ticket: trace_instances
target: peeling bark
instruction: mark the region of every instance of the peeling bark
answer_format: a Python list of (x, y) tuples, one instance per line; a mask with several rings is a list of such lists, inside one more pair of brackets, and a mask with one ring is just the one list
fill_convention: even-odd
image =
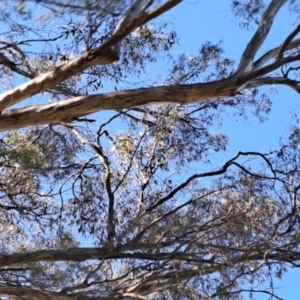
[(168, 86), (153, 87), (102, 94), (77, 97), (69, 100), (47, 105), (39, 105), (19, 109), (3, 110), (0, 116), (0, 130), (9, 130), (18, 128), (28, 126), (52, 123), (68, 123), (72, 121), (77, 117), (99, 111), (106, 110), (127, 108), (152, 104), (162, 104), (173, 103), (186, 104), (225, 97), (233, 96), (237, 87), (234, 80), (230, 79), (215, 82), (186, 85)]

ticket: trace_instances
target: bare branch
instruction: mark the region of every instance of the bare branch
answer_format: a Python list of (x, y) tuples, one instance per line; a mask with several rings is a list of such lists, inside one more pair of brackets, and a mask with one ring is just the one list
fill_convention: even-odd
[(241, 58), (236, 75), (241, 75), (241, 74), (249, 72), (253, 70), (253, 61), (256, 54), (259, 49), (265, 40), (271, 28), (274, 19), (279, 10), (288, 0), (272, 0), (262, 17), (261, 21), (258, 28), (256, 32), (248, 44)]
[(300, 25), (298, 25), (291, 33), (286, 39), (282, 45), (278, 53), (278, 59), (284, 58), (283, 57), (283, 55), (294, 38), (299, 32), (300, 30)]
[(166, 10), (170, 9), (182, 1), (176, 0), (170, 0), (153, 11), (148, 14), (137, 15), (139, 16), (133, 20), (128, 22), (126, 26), (122, 27), (105, 42), (100, 46), (87, 52), (63, 65), (58, 67), (53, 70), (39, 76), (30, 81), (0, 95), (0, 111), (38, 93), (53, 87), (57, 84), (62, 82), (71, 77), (94, 65), (100, 64), (101, 65), (109, 64), (117, 60), (118, 60), (118, 53), (112, 48), (119, 43), (136, 28), (142, 26), (150, 20), (165, 12)]
[(148, 23), (151, 20), (156, 18), (164, 13), (168, 11), (183, 1), (181, 0), (167, 0), (166, 2), (159, 6), (154, 9), (147, 14), (146, 19)]
[(280, 59), (279, 58), (277, 59), (272, 63), (266, 66), (248, 73), (244, 75), (239, 78), (239, 82), (244, 84), (243, 88), (241, 89), (244, 89), (248, 83), (252, 80), (256, 79), (269, 73), (273, 71), (286, 64), (298, 61), (300, 60), (300, 54), (293, 56), (284, 57)]
[(104, 153), (100, 145), (97, 145), (91, 142), (90, 142), (81, 135), (74, 127), (70, 126), (68, 126), (83, 144), (89, 145), (97, 154), (105, 169), (105, 186), (109, 201), (108, 216), (108, 222), (107, 227), (108, 235), (107, 233), (108, 238), (107, 239), (110, 246), (112, 246), (113, 240), (115, 236), (114, 214), (114, 205), (115, 199), (111, 184), (111, 178), (110, 163), (108, 158)]
[[(83, 298), (79, 298), (72, 296), (65, 295), (54, 293), (38, 290), (32, 288), (26, 287), (5, 285), (5, 284), (0, 283), (0, 295), (5, 296), (9, 296), (26, 297), (26, 299), (39, 300), (52, 300), (59, 299), (57, 300), (83, 299)], [(84, 298), (86, 299), (93, 299), (91, 298)]]
[[(11, 61), (2, 54), (0, 52), (0, 63), (4, 65), (4, 66), (8, 68), (12, 71), (18, 74), (30, 79), (34, 79), (35, 77), (35, 76), (17, 67), (16, 64)], [(74, 97), (80, 96), (80, 94), (72, 92), (71, 90), (66, 89), (59, 87), (55, 87), (52, 89), (63, 94)]]
[(70, 249), (58, 250), (50, 250), (48, 251), (44, 250), (35, 252), (27, 253), (18, 253), (10, 255), (0, 257), (0, 268), (3, 268), (7, 266), (11, 266), (24, 264), (33, 262), (44, 261), (85, 261), (91, 259), (97, 259), (101, 260), (105, 258), (108, 253), (117, 255), (117, 251), (106, 249), (108, 248), (68, 248)]
[[(259, 69), (262, 66), (268, 62), (268, 61), (277, 56), (278, 52), (281, 48), (283, 46), (279, 46), (268, 51), (253, 63), (253, 67), (252, 71)], [(296, 39), (298, 40), (293, 41), (287, 45), (284, 51), (287, 51), (295, 48), (300, 46), (300, 39)]]
[[(52, 104), (34, 106), (17, 109), (3, 110), (0, 115), (0, 131), (13, 129), (30, 126), (53, 123), (68, 123), (73, 121), (82, 116), (99, 111), (112, 109), (117, 110), (121, 109), (153, 104), (165, 104), (169, 103), (182, 104), (187, 104), (233, 96), (238, 92), (251, 86), (251, 81), (263, 76), (277, 69), (283, 65), (300, 60), (300, 55), (290, 56), (275, 60), (274, 62), (266, 66), (248, 73), (238, 78), (235, 75), (226, 79), (210, 82), (185, 85), (163, 86), (146, 88), (103, 94), (78, 97)], [(265, 82), (259, 80), (256, 82)]]
[(7, 110), (2, 111), (0, 117), (0, 129), (1, 131), (28, 126), (51, 123), (69, 123), (76, 117), (107, 109), (117, 109), (128, 108), (145, 105), (154, 104), (178, 103), (183, 104), (198, 102), (221, 97), (233, 96), (237, 87), (234, 81), (230, 79), (208, 83), (203, 83), (187, 85), (165, 86), (154, 87), (103, 94), (84, 96), (71, 99), (52, 104), (33, 106), (26, 108)]
[[(30, 81), (20, 85), (16, 88), (6, 92), (0, 95), (0, 110), (10, 106), (38, 93), (46, 90), (53, 87), (57, 84), (62, 82), (74, 75), (95, 64), (107, 64), (111, 63), (116, 60), (115, 54), (104, 47), (101, 46), (93, 50), (96, 51), (91, 50), (61, 66), (58, 67), (53, 70), (34, 78)], [(109, 41), (108, 44), (114, 45), (114, 42)]]
[(124, 28), (129, 21), (131, 21), (139, 15), (143, 14), (148, 7), (152, 4), (153, 0), (135, 0), (130, 7), (127, 12), (124, 16), (119, 22), (113, 34), (115, 34)]
[(282, 77), (262, 77), (255, 80), (253, 80), (247, 85), (247, 89), (248, 88), (256, 87), (264, 85), (285, 85), (291, 88), (298, 93), (300, 93), (300, 82), (298, 81), (292, 80), (288, 78)]
[(139, 295), (135, 293), (124, 293), (123, 296), (126, 297), (130, 297), (130, 299), (146, 300), (148, 300), (150, 299), (144, 296), (140, 295)]
[[(114, 32), (113, 35), (124, 29), (126, 27), (127, 23), (133, 20), (139, 15), (144, 14), (149, 5), (151, 5), (153, 1), (145, 0), (137, 0), (135, 1), (134, 1), (129, 9), (122, 19), (118, 23)], [(120, 52), (121, 44), (121, 40), (114, 48), (118, 54)]]

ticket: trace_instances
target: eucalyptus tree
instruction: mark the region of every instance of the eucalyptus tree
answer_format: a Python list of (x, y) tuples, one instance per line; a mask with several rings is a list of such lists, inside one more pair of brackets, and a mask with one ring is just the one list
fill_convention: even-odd
[[(0, 96), (0, 167), (0, 210), (1, 220), (0, 295), (10, 299), (241, 299), (246, 292), (251, 296), (261, 293), (278, 299), (272, 279), (282, 276), (288, 266), (299, 267), (300, 254), (299, 205), (300, 173), (299, 128), (293, 127), (287, 139), (281, 141), (279, 149), (266, 153), (252, 151), (242, 152), (210, 170), (211, 157), (214, 152), (226, 150), (228, 138), (224, 133), (214, 133), (212, 128), (221, 121), (224, 113), (233, 112), (242, 119), (250, 109), (261, 122), (269, 113), (272, 100), (258, 88), (267, 85), (286, 85), (298, 92), (299, 26), (274, 48), (257, 58), (258, 52), (268, 35), (278, 11), (286, 4), (297, 17), (297, 2), (284, 0), (231, 2), (232, 11), (245, 27), (253, 23), (258, 27), (237, 63), (223, 55), (222, 45), (209, 42), (201, 45), (198, 56), (183, 55), (172, 59), (172, 48), (177, 42), (176, 32), (160, 16), (180, 4), (181, 0), (107, 1), (41, 1), (2, 1), (1, 19), (0, 64), (2, 90)], [(174, 62), (165, 81), (142, 87), (137, 77), (151, 64), (165, 59)]]

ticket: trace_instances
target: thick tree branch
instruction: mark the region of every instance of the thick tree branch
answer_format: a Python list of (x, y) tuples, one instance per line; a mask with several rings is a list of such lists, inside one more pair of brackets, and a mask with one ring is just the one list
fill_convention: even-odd
[[(282, 46), (279, 46), (268, 51), (253, 63), (253, 71), (258, 69), (267, 63), (271, 59), (276, 57), (280, 49), (282, 49)], [(287, 51), (295, 48), (300, 46), (300, 39), (296, 39), (298, 40), (293, 41), (287, 45), (284, 51)]]
[(284, 53), (287, 49), (290, 44), (296, 35), (299, 33), (300, 29), (300, 25), (298, 25), (291, 33), (286, 39), (280, 48), (279, 52), (278, 53), (278, 59), (284, 58), (283, 57)]
[(21, 297), (26, 297), (23, 299), (41, 300), (64, 300), (87, 299), (85, 300), (92, 299), (96, 299), (88, 297), (84, 298), (80, 298), (72, 296), (64, 295), (38, 290), (32, 288), (21, 286), (11, 286), (0, 283), (0, 295), (3, 296), (15, 296), (19, 298), (17, 299), (22, 299)]
[(64, 250), (52, 250), (46, 251), (46, 250), (29, 253), (18, 253), (6, 256), (0, 256), (0, 268), (3, 268), (7, 266), (11, 266), (24, 264), (33, 262), (44, 261), (83, 261), (91, 259), (101, 259), (105, 258), (108, 251), (106, 248), (72, 248)]
[(144, 14), (147, 8), (152, 4), (153, 0), (135, 0), (130, 7), (127, 12), (117, 25), (115, 30), (114, 33), (115, 34), (123, 29), (127, 24), (127, 23), (131, 21), (139, 15)]
[[(149, 5), (151, 5), (153, 1), (145, 0), (135, 0), (130, 7), (127, 12), (124, 16), (119, 22), (113, 34), (114, 35), (123, 30), (124, 27), (131, 21), (139, 15), (144, 14)], [(121, 46), (121, 40), (114, 48), (117, 52), (119, 54)]]
[[(227, 256), (224, 262), (220, 261), (214, 262), (214, 259), (207, 259), (197, 258), (197, 254), (192, 254), (184, 252), (168, 253), (161, 252), (157, 253), (146, 253), (138, 252), (122, 253), (116, 249), (92, 248), (72, 248), (64, 250), (58, 250), (40, 251), (32, 253), (18, 254), (2, 257), (0, 260), (1, 265), (25, 264), (26, 263), (41, 261), (84, 261), (90, 259), (101, 259), (100, 257), (108, 259), (115, 258), (115, 259), (128, 258), (151, 260), (155, 261), (160, 260), (173, 259), (191, 262), (195, 262), (197, 266), (188, 268), (184, 270), (178, 270), (159, 275), (150, 276), (145, 280), (136, 284), (131, 284), (124, 288), (109, 292), (111, 297), (119, 295), (120, 297), (123, 293), (132, 292), (138, 294), (146, 294), (153, 291), (154, 286), (158, 288), (186, 280), (200, 275), (211, 274), (234, 264), (244, 263), (248, 261), (271, 260), (282, 262), (289, 262), (297, 264), (300, 259), (300, 253), (270, 246), (270, 244), (256, 250), (247, 246), (242, 248), (230, 247), (225, 247), (224, 251), (236, 253), (230, 261)], [(11, 287), (4, 285), (0, 285), (0, 294), (5, 295), (27, 296), (33, 299), (104, 299), (106, 293), (99, 295), (99, 298), (89, 298), (89, 293), (83, 298), (78, 298), (78, 294), (67, 296), (62, 294), (43, 292), (29, 288)], [(128, 248), (128, 250), (139, 250), (141, 245), (137, 244)], [(62, 297), (54, 298), (57, 294)]]
[(300, 82), (298, 81), (292, 80), (288, 78), (282, 77), (264, 77), (253, 80), (246, 86), (249, 88), (255, 87), (263, 85), (285, 85), (291, 88), (297, 92), (298, 93), (300, 93)]
[(256, 54), (259, 49), (265, 40), (271, 28), (274, 19), (279, 10), (288, 0), (272, 0), (262, 17), (261, 21), (258, 28), (256, 32), (248, 44), (241, 58), (236, 75), (240, 75), (252, 71), (253, 67), (253, 61)]
[(146, 18), (147, 22), (156, 18), (161, 15), (170, 10), (181, 2), (183, 1), (181, 0), (167, 0), (166, 2), (159, 6), (154, 9), (147, 14)]
[[(248, 84), (251, 88), (251, 81), (255, 80), (277, 69), (283, 65), (300, 60), (300, 55), (296, 55), (277, 59), (272, 63), (266, 66), (248, 73), (237, 78), (235, 75), (226, 79), (210, 82), (185, 85), (163, 86), (137, 89), (111, 93), (77, 97), (72, 99), (46, 105), (34, 106), (17, 109), (3, 110), (0, 115), (0, 131), (15, 129), (23, 127), (30, 126), (53, 123), (68, 123), (79, 117), (99, 111), (112, 109), (115, 110), (153, 104), (165, 104), (169, 103), (182, 104), (187, 104), (233, 96), (238, 92), (247, 88)], [(269, 84), (262, 80), (256, 83)]]
[(1, 131), (35, 125), (64, 122), (67, 123), (72, 122), (74, 118), (102, 110), (114, 109), (116, 110), (138, 106), (153, 104), (157, 104), (176, 103), (185, 104), (223, 97), (234, 96), (237, 86), (231, 78), (223, 80), (209, 83), (203, 83), (187, 85), (167, 86), (144, 88), (111, 93), (78, 97), (60, 102), (47, 105), (33, 106), (19, 109), (5, 110), (0, 113), (0, 129)]
[(57, 84), (62, 82), (71, 77), (94, 65), (100, 64), (103, 65), (112, 63), (118, 59), (119, 54), (112, 48), (119, 43), (134, 30), (134, 29), (143, 25), (154, 18), (163, 13), (168, 9), (170, 9), (182, 1), (178, 0), (170, 0), (163, 4), (162, 6), (151, 12), (140, 15), (132, 20), (127, 22), (126, 26), (122, 27), (105, 42), (100, 46), (87, 52), (63, 65), (58, 67), (53, 70), (39, 76), (30, 81), (0, 95), (0, 111), (36, 94), (45, 90), (53, 87)]
[(277, 59), (272, 63), (266, 66), (248, 73), (243, 76), (240, 77), (238, 81), (239, 82), (239, 86), (243, 86), (241, 90), (245, 88), (247, 84), (244, 83), (248, 83), (252, 80), (254, 80), (271, 72), (286, 64), (292, 63), (300, 60), (300, 54), (297, 54), (299, 55), (285, 57), (280, 59), (280, 58)]
[[(272, 49), (254, 63), (253, 70), (242, 76), (234, 75), (226, 79), (213, 82), (183, 85), (153, 87), (112, 93), (79, 97), (53, 104), (37, 106), (12, 110), (3, 110), (0, 116), (0, 131), (9, 130), (29, 126), (53, 123), (68, 123), (88, 114), (104, 110), (130, 108), (143, 105), (174, 103), (186, 104), (232, 96), (246, 88), (266, 84), (270, 84), (270, 80), (260, 80), (261, 77), (275, 70), (285, 64), (299, 60), (299, 55), (288, 57), (279, 57), (272, 63), (264, 67), (260, 67), (281, 51), (285, 52), (296, 47), (300, 44), (300, 40), (287, 43), (295, 34), (290, 34), (283, 46)], [(171, 8), (181, 1), (168, 1), (154, 10), (140, 14), (133, 21), (128, 21), (124, 27), (120, 27), (114, 35), (99, 47), (88, 52), (64, 65), (59, 67), (28, 82), (11, 91), (4, 93), (0, 99), (0, 107), (6, 107), (39, 92), (50, 88), (73, 75), (96, 63), (110, 63), (112, 47), (119, 42), (135, 28)], [(243, 55), (251, 58), (251, 64), (255, 53), (250, 51), (252, 48), (257, 50), (266, 37), (271, 26), (273, 19), (280, 8), (286, 1), (282, 0), (273, 0), (263, 17), (259, 28), (247, 47)], [(281, 84), (288, 84), (295, 88), (294, 82), (280, 80)]]
[[(113, 62), (117, 59), (115, 55), (110, 49), (115, 43), (115, 41), (108, 40), (105, 44), (95, 49), (91, 50), (61, 66), (58, 67), (53, 70), (46, 73), (40, 75), (36, 77), (30, 81), (20, 85), (19, 86), (0, 95), (0, 110), (15, 104), (29, 97), (53, 87), (57, 84), (61, 83), (72, 76), (78, 73), (95, 64), (109, 64)], [(116, 38), (112, 39), (116, 41)]]
[[(6, 67), (10, 69), (12, 71), (18, 74), (30, 79), (34, 79), (35, 77), (35, 76), (19, 68), (12, 62), (2, 54), (0, 52), (0, 64), (2, 64)], [(63, 94), (74, 97), (80, 96), (80, 94), (72, 92), (71, 90), (65, 89), (57, 86), (52, 89)]]
[(135, 293), (124, 293), (117, 291), (92, 293), (88, 291), (86, 292), (82, 292), (68, 295), (60, 293), (55, 293), (34, 289), (29, 287), (21, 286), (6, 285), (0, 283), (0, 295), (2, 296), (17, 297), (15, 299), (20, 299), (43, 300), (105, 300), (118, 299), (122, 299), (130, 297), (130, 299), (134, 299), (147, 300), (147, 298), (143, 296), (139, 295)]

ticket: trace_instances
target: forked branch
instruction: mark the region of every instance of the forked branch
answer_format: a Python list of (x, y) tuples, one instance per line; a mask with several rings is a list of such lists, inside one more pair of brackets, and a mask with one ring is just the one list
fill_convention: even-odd
[[(180, 3), (183, 0), (169, 0), (159, 7), (148, 13), (137, 14), (137, 17), (130, 21), (128, 21), (124, 27), (118, 29), (111, 37), (98, 47), (90, 50), (86, 52), (82, 55), (53, 70), (39, 76), (26, 83), (23, 84), (14, 89), (8, 91), (0, 95), (0, 111), (38, 93), (54, 87), (56, 84), (60, 83), (94, 65), (101, 64), (109, 64), (117, 60), (119, 55), (113, 47), (119, 43), (135, 29), (143, 25), (149, 21)], [(147, 8), (150, 3), (148, 0), (147, 3), (141, 9)]]
[(248, 44), (241, 58), (236, 75), (240, 75), (249, 72), (253, 71), (253, 62), (256, 54), (265, 40), (271, 28), (274, 19), (279, 10), (288, 0), (272, 0), (262, 17), (261, 21), (257, 30), (252, 38)]

